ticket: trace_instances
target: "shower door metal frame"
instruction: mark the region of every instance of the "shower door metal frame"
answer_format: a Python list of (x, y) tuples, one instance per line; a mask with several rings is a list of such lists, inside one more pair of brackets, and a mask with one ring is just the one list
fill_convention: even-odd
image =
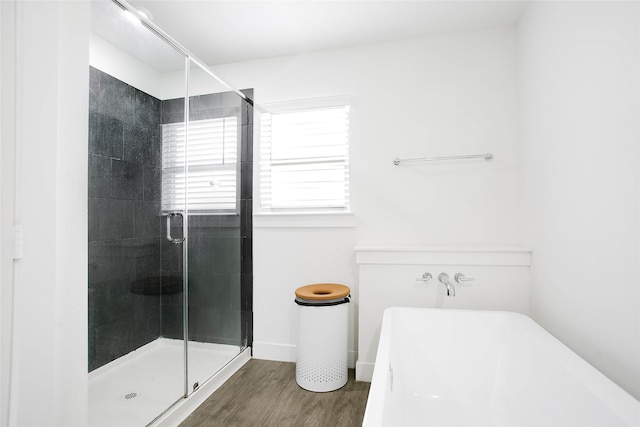
[(189, 312), (189, 289), (188, 270), (189, 260), (188, 255), (189, 239), (188, 234), (189, 224), (188, 201), (188, 186), (189, 134), (189, 110), (190, 112), (189, 91), (190, 67), (191, 62), (189, 56), (185, 54), (185, 71), (184, 69), (185, 85), (184, 118), (185, 130), (185, 154), (184, 175), (185, 195), (184, 214), (182, 219), (183, 235), (183, 260), (182, 264), (183, 276), (183, 332), (184, 346), (183, 350), (184, 360), (184, 381), (183, 396), (186, 398), (189, 394), (188, 384), (189, 380), (188, 374), (189, 366), (188, 352), (189, 328), (188, 318)]
[[(183, 320), (183, 372), (184, 376), (183, 385), (183, 399), (189, 396), (188, 378), (188, 334), (189, 326), (188, 319), (189, 309), (188, 252), (189, 241), (188, 232), (188, 189), (189, 129), (189, 97), (190, 57), (184, 56), (184, 79), (185, 99), (183, 112), (184, 116), (183, 123), (185, 127), (184, 137), (185, 155), (183, 168), (184, 180), (184, 191), (185, 197), (182, 209), (166, 213), (166, 238), (170, 243), (182, 245), (182, 279), (183, 299), (182, 304)], [(179, 216), (181, 220), (182, 234), (182, 238), (174, 238), (171, 233), (171, 219)]]

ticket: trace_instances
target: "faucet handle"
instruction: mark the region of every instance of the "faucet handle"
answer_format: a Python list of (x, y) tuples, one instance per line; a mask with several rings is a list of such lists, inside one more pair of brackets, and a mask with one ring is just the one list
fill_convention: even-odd
[(472, 278), (467, 278), (461, 273), (457, 273), (456, 275), (455, 273), (454, 279), (457, 283), (470, 282), (474, 281), (476, 279)]
[(417, 281), (429, 282), (432, 280), (432, 276), (430, 273), (426, 272), (424, 274), (423, 272), (422, 278), (420, 278), (414, 279)]

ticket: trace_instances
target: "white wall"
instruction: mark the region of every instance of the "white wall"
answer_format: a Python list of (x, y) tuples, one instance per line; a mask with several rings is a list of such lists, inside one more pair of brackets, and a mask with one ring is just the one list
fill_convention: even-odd
[[(140, 90), (157, 98), (161, 99), (163, 89), (162, 85), (163, 74), (141, 61), (94, 34), (90, 34), (90, 51), (89, 64), (94, 67)], [(175, 52), (177, 68), (184, 63), (184, 58)], [(183, 72), (179, 81), (182, 82), (182, 93), (184, 93), (184, 81)], [(167, 51), (174, 49), (167, 46)]]
[(638, 166), (640, 138), (639, 129), (639, 14), (637, 2), (543, 2), (530, 5), (518, 26), (518, 60), (523, 173), (521, 241), (533, 249), (532, 271), (531, 314), (535, 320), (588, 361), (636, 397), (640, 399), (640, 370), (639, 183)]
[[(213, 71), (240, 88), (254, 88), (256, 100), (262, 106), (275, 102), (343, 95), (349, 95), (353, 101), (351, 120), (351, 193), (354, 228), (262, 228), (263, 218), (255, 217), (254, 245), (254, 356), (267, 358), (286, 355), (282, 360), (294, 360), (296, 339), (296, 305), (292, 302), (295, 288), (310, 283), (333, 281), (349, 285), (357, 296), (357, 287), (353, 249), (354, 245), (373, 245), (418, 246), (468, 244), (483, 245), (514, 244), (516, 237), (517, 194), (515, 29), (506, 28), (401, 41), (218, 66)], [(496, 159), (490, 163), (483, 160), (437, 164), (416, 164), (397, 167), (392, 164), (394, 157), (420, 157), (492, 152)], [(356, 329), (358, 302), (354, 297), (351, 330), (352, 337)], [(350, 349), (355, 351), (355, 340), (350, 340)], [(254, 183), (255, 200), (258, 186)]]
[(253, 297), (254, 331), (253, 356), (262, 359), (288, 361), (295, 361), (296, 355), (298, 306), (294, 303), (295, 289), (303, 285), (315, 283), (344, 283), (352, 288), (352, 303), (349, 308), (350, 329), (348, 334), (349, 364), (353, 368), (355, 361), (355, 319), (357, 319), (357, 290), (355, 276), (355, 263), (353, 249), (355, 245), (355, 232), (353, 228), (255, 228), (253, 241), (254, 277)]
[[(205, 72), (198, 66), (190, 62), (189, 71), (189, 96), (193, 96), (203, 94), (208, 94), (229, 91), (230, 89), (219, 81), (214, 78), (209, 74)], [(160, 87), (161, 91), (159, 98), (163, 100), (179, 98), (185, 96), (185, 79), (184, 70), (174, 72), (170, 72), (162, 74), (161, 85)]]
[(13, 264), (14, 244), (13, 240), (15, 181), (14, 176), (15, 135), (16, 129), (15, 113), (16, 91), (16, 67), (15, 63), (16, 41), (15, 2), (0, 2), (0, 25), (3, 29), (0, 35), (0, 174), (0, 229), (2, 230), (0, 248), (0, 343), (0, 379), (2, 379), (0, 393), (0, 426), (6, 426), (8, 422), (9, 396), (9, 390), (11, 371), (11, 349), (13, 314)]
[[(17, 101), (14, 105), (16, 117), (16, 179), (15, 222), (23, 225), (23, 257), (15, 262), (10, 411), (10, 425), (31, 426), (86, 426), (87, 328), (86, 278), (87, 274), (87, 134), (89, 5), (83, 2), (16, 2), (16, 43)], [(3, 235), (8, 232), (3, 223)]]

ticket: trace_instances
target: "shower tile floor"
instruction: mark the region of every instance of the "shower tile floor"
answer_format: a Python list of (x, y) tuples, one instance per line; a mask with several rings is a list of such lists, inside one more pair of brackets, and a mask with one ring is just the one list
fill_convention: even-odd
[[(184, 388), (184, 353), (183, 341), (160, 338), (106, 365), (95, 370), (89, 374), (89, 427), (138, 427), (147, 425), (176, 401), (182, 397)], [(239, 354), (239, 347), (235, 346), (194, 342), (189, 342), (189, 385), (197, 381), (202, 384), (212, 375)]]

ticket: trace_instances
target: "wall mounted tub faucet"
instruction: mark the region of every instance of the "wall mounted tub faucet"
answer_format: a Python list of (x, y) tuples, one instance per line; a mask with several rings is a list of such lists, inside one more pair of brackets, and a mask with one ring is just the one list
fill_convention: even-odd
[(455, 288), (453, 284), (449, 279), (449, 277), (446, 273), (442, 273), (438, 276), (438, 280), (445, 285), (447, 292), (447, 296), (455, 297)]

